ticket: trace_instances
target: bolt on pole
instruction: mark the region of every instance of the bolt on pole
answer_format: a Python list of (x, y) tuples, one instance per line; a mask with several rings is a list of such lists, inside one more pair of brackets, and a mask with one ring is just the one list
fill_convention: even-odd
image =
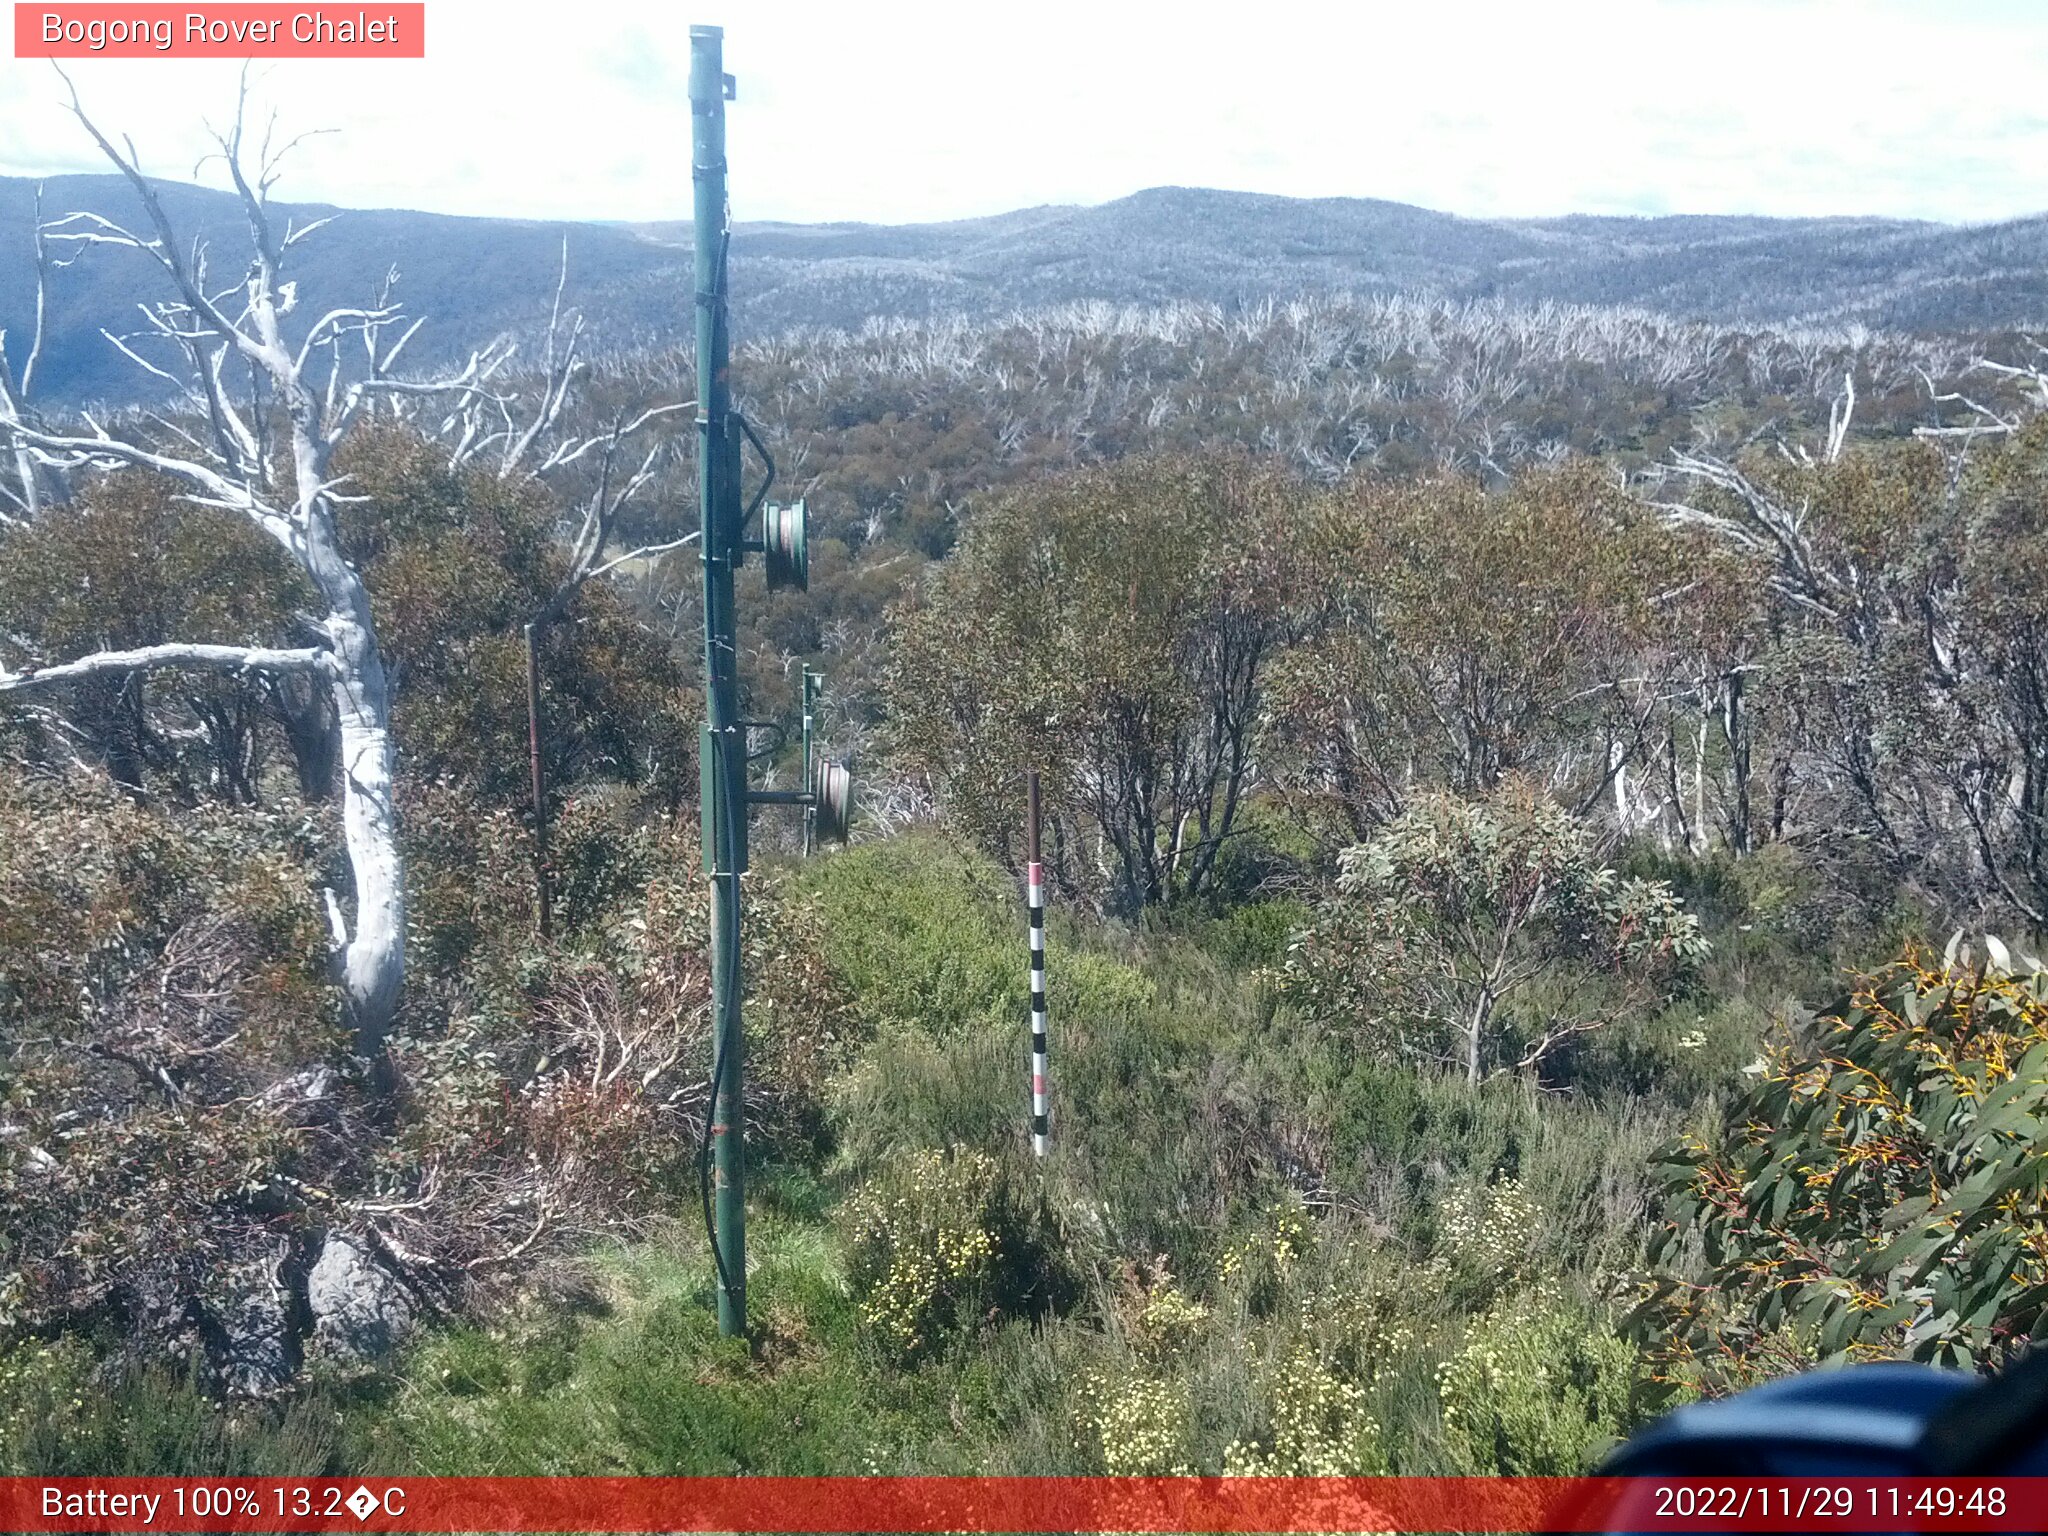
[(742, 554), (738, 442), (731, 410), (726, 300), (727, 210), (724, 107), (733, 85), (722, 69), (722, 29), (692, 26), (690, 87), (693, 132), (695, 340), (701, 560), (703, 580), (706, 722), (700, 743), (700, 812), (710, 890), (714, 1049), (712, 1124), (715, 1211), (711, 1225), (721, 1334), (742, 1337), (746, 1331), (743, 1051), (740, 962), (741, 878), (746, 862), (745, 741), (739, 719), (733, 573)]

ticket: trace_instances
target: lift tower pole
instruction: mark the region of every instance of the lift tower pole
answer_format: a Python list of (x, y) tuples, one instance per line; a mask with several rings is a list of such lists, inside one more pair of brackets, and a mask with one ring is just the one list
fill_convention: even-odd
[(745, 738), (738, 710), (734, 568), (742, 556), (738, 438), (731, 410), (726, 296), (727, 210), (724, 105), (734, 87), (722, 68), (722, 28), (692, 26), (690, 87), (693, 132), (695, 337), (701, 560), (703, 580), (706, 723), (700, 742), (700, 805), (710, 897), (715, 1081), (712, 1108), (715, 1216), (712, 1225), (720, 1331), (726, 1336), (744, 1336), (746, 1330), (743, 1051), (740, 963), (741, 874), (746, 864)]

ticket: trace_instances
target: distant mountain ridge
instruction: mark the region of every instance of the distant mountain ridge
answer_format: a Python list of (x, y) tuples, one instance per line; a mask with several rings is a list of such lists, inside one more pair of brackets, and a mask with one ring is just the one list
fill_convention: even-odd
[[(1741, 216), (1479, 220), (1373, 199), (1309, 199), (1163, 186), (1095, 207), (1046, 206), (964, 221), (911, 225), (747, 223), (735, 228), (732, 257), (736, 330), (743, 336), (800, 327), (855, 328), (874, 317), (986, 316), (1083, 299), (1144, 306), (1191, 300), (1228, 306), (1315, 294), (1421, 292), (1452, 298), (1626, 306), (1743, 327), (1851, 324), (1902, 330), (1997, 331), (2048, 322), (2048, 215), (1970, 227), (1870, 218), (1772, 219)], [(431, 317), (410, 352), (421, 365), (462, 355), (504, 330), (529, 331), (546, 319), (565, 235), (570, 243), (570, 296), (590, 320), (594, 345), (623, 350), (681, 341), (689, 318), (687, 224), (573, 224), (279, 204), (280, 217), (342, 216), (292, 252), (303, 307), (361, 302), (393, 266), (407, 310)], [(98, 331), (127, 327), (136, 299), (163, 291), (140, 253), (99, 248), (51, 276), (49, 327), (38, 395), (54, 403), (134, 399), (143, 382)], [(17, 363), (33, 315), (31, 180), (0, 177), (0, 318)], [(161, 182), (163, 201), (183, 234), (209, 242), (216, 279), (241, 250), (241, 214), (228, 193)], [(45, 218), (80, 209), (132, 223), (140, 212), (118, 176), (47, 178)]]

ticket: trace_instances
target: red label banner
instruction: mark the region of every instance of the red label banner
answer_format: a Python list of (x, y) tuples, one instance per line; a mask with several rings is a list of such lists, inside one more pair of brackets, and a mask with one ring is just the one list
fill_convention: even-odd
[(422, 1478), (368, 1477), (359, 1479), (195, 1478), (0, 1478), (0, 1529), (22, 1532), (535, 1532), (1273, 1532), (2048, 1531), (2048, 1479), (1478, 1478)]
[(350, 6), (318, 6), (260, 3), (199, 4), (33, 3), (17, 0), (14, 6), (14, 50), (16, 58), (175, 57), (291, 58), (331, 57), (420, 58), (425, 57), (425, 4), (420, 1)]

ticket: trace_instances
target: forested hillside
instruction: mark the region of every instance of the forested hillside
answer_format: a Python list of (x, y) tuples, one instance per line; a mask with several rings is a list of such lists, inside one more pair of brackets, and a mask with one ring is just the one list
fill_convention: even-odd
[[(1000, 320), (1016, 311), (1094, 301), (1119, 306), (1215, 305), (1228, 316), (1268, 300), (1393, 296), (1617, 307), (1740, 329), (1860, 326), (1910, 332), (2001, 332), (2048, 322), (2048, 222), (2036, 217), (1967, 228), (1882, 219), (1610, 218), (1488, 222), (1372, 199), (1297, 199), (1165, 186), (1095, 207), (1045, 207), (953, 223), (909, 226), (740, 223), (733, 234), (735, 334), (753, 336), (806, 328), (856, 331), (874, 320)], [(371, 301), (389, 271), (413, 314), (432, 316), (414, 358), (422, 366), (460, 359), (504, 331), (528, 331), (546, 314), (566, 244), (575, 289), (585, 297), (596, 346), (614, 354), (687, 343), (688, 225), (571, 225), (278, 204), (281, 221), (334, 220), (299, 250), (295, 279), (308, 309)], [(71, 403), (148, 399), (160, 382), (133, 370), (100, 332), (128, 326), (135, 253), (107, 252), (56, 273), (50, 284), (47, 396)], [(22, 337), (33, 318), (35, 181), (0, 176), (0, 329)], [(221, 252), (234, 249), (243, 225), (232, 194), (163, 181), (162, 197), (181, 227)], [(130, 193), (117, 176), (62, 176), (43, 182), (43, 213), (126, 217)]]
[[(1473, 224), (1386, 205), (1301, 205), (1178, 192), (932, 230), (747, 230), (736, 398), (812, 516), (807, 593), (739, 576), (743, 697), (760, 784), (790, 784), (798, 667), (828, 673), (822, 740), (860, 784), (852, 845), (803, 856), (793, 819), (759, 811), (747, 882), (752, 1337), (718, 1337), (698, 1164), (710, 1109), (708, 915), (696, 802), (702, 681), (690, 361), (643, 323), (673, 231), (621, 232), (555, 296), (557, 232), (522, 231), (503, 282), (477, 263), (484, 228), (403, 223), (288, 241), (282, 207), (245, 223), (246, 309), (217, 300), (180, 241), (86, 253), (45, 361), (57, 369), (107, 282), (147, 299), (177, 393), (153, 416), (75, 412), (94, 365), (36, 380), (11, 322), (0, 399), (0, 1472), (1572, 1473), (1661, 1408), (1819, 1363), (1892, 1356), (1996, 1366), (2047, 1326), (2044, 916), (2048, 883), (2048, 381), (2017, 334), (1771, 324), (1765, 312), (1902, 318), (2001, 292), (1998, 325), (2024, 317), (2030, 233), (1847, 224)], [(1053, 1083), (1051, 1155), (1029, 1152), (1022, 871), (1025, 770), (1044, 779)], [(933, 271), (1002, 303), (829, 326), (880, 260), (915, 294)], [(411, 341), (399, 306), (329, 312), (396, 262), (476, 295)], [(1255, 225), (1313, 279), (1301, 294), (1223, 259)], [(210, 205), (182, 192), (124, 218), (212, 229)], [(521, 346), (471, 362), (465, 325), (518, 325)]]

